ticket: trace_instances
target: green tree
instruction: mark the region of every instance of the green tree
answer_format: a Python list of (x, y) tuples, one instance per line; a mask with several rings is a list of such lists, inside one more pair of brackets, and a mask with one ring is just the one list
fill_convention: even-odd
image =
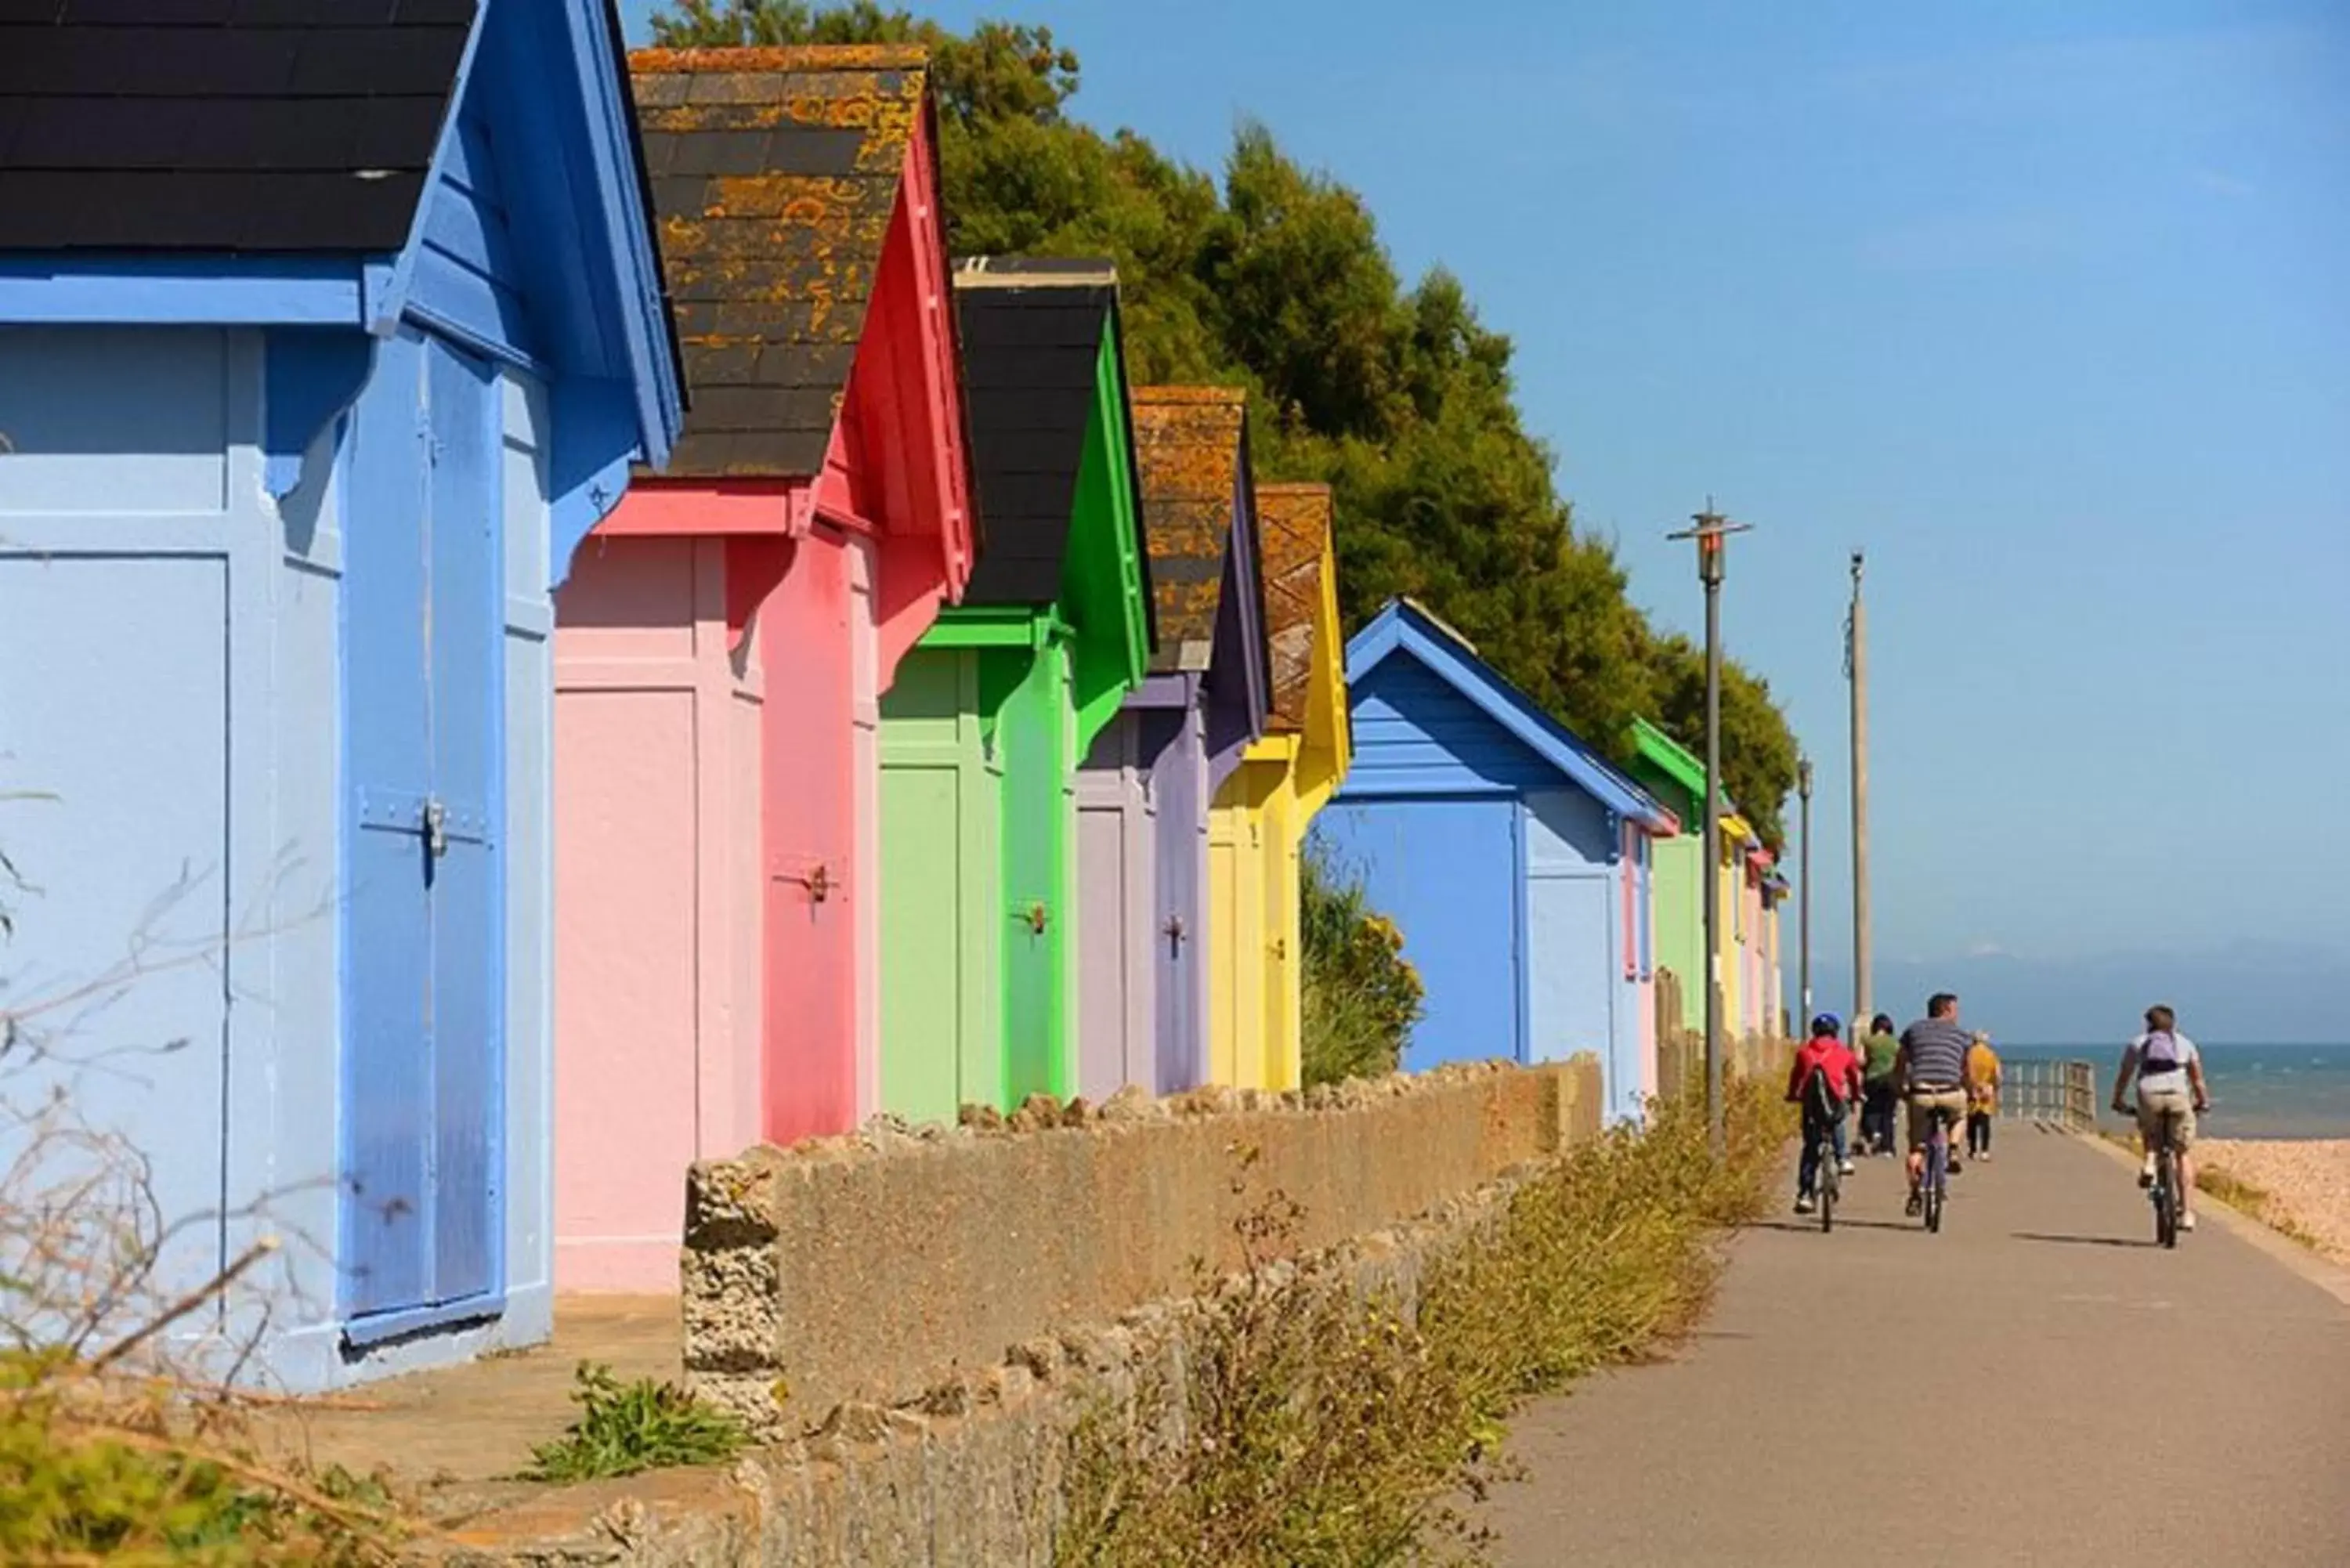
[[(653, 25), (665, 46), (914, 41), (931, 50), (939, 98), (949, 241), (958, 253), (1106, 255), (1120, 269), (1129, 372), (1137, 382), (1204, 379), (1248, 388), (1258, 473), (1266, 478), (1327, 480), (1336, 493), (1342, 609), (1353, 626), (1397, 594), (1412, 595), (1476, 643), (1482, 655), (1567, 724), (1620, 759), (1628, 755), (1630, 721), (1650, 715), (1685, 741), (1701, 739), (1702, 686), (1690, 698), (1692, 653), (1685, 639), (1658, 635), (1627, 597), (1624, 573), (1607, 542), (1579, 530), (1555, 482), (1555, 453), (1524, 430), (1514, 399), (1510, 338), (1483, 326), (1460, 281), (1440, 268), (1406, 286), (1358, 193), (1287, 157), (1263, 125), (1243, 125), (1219, 180), (1169, 158), (1130, 130), (1106, 135), (1068, 117), (1080, 62), (1045, 28), (989, 20), (964, 35), (868, 0), (813, 5), (795, 0), (677, 0)], [(1724, 685), (1724, 752), (1727, 785), (1768, 843), (1780, 842), (1780, 805), (1794, 783), (1795, 745), (1765, 683), (1733, 664)]]

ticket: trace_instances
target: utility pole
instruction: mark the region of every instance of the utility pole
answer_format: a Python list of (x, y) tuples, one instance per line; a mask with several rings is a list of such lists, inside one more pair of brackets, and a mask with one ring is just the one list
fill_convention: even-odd
[(1705, 997), (1706, 1100), (1710, 1146), (1717, 1158), (1724, 1152), (1722, 1004), (1721, 940), (1721, 815), (1720, 706), (1721, 678), (1720, 597), (1726, 568), (1725, 545), (1728, 535), (1747, 531), (1749, 525), (1734, 524), (1715, 512), (1710, 496), (1705, 510), (1692, 516), (1692, 527), (1667, 536), (1672, 539), (1693, 539), (1697, 545), (1700, 578), (1705, 594), (1706, 643), (1705, 800), (1702, 846), (1705, 877), (1704, 936), (1707, 950)]
[(1846, 669), (1850, 690), (1851, 804), (1853, 846), (1853, 931), (1856, 996), (1854, 1028), (1857, 1039), (1874, 1014), (1868, 870), (1866, 681), (1866, 614), (1863, 592), (1864, 552), (1855, 549), (1850, 561), (1852, 589), (1847, 631)]
[(1811, 960), (1811, 888), (1812, 845), (1811, 809), (1813, 788), (1813, 764), (1807, 756), (1798, 761), (1798, 788), (1800, 803), (1801, 855), (1799, 875), (1799, 992), (1801, 1015), (1796, 1026), (1807, 1033), (1814, 1010)]

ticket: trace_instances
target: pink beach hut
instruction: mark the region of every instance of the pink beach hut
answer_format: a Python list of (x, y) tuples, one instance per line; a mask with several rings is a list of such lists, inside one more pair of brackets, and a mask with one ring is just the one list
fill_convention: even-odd
[(877, 1106), (878, 702), (899, 660), (968, 578), (974, 550), (949, 273), (940, 223), (934, 116), (920, 48), (816, 47), (638, 52), (629, 63), (691, 406), (685, 432), (665, 475), (646, 478), (580, 548), (558, 605), (556, 640), (556, 1280), (568, 1289), (674, 1290), (686, 1165), (762, 1138), (780, 1142), (845, 1130)]

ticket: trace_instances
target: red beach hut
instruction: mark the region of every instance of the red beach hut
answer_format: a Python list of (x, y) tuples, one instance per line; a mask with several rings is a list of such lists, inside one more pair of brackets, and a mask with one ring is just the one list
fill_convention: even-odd
[(897, 46), (639, 51), (629, 61), (691, 409), (666, 473), (645, 478), (581, 547), (559, 601), (556, 639), (556, 1248), (558, 1282), (573, 1289), (674, 1289), (685, 1167), (695, 1157), (846, 1129), (877, 1106), (878, 704), (899, 660), (966, 581), (975, 554), (950, 277), (940, 220), (934, 113), (924, 52)]

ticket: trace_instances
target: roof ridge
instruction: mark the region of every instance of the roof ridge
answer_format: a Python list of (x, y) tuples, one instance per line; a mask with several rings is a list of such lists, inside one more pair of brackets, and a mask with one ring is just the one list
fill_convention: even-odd
[(1109, 258), (1057, 258), (1014, 255), (976, 255), (957, 258), (952, 265), (952, 281), (957, 288), (1087, 288), (1115, 287), (1119, 284), (1115, 261)]
[(1438, 615), (1422, 601), (1409, 595), (1399, 595), (1395, 601), (1409, 609), (1471, 654), (1482, 659), (1475, 643), (1458, 628)]
[(1136, 386), (1129, 389), (1129, 400), (1134, 403), (1203, 404), (1244, 406), (1247, 396), (1245, 388), (1195, 384)]
[(809, 72), (928, 68), (931, 51), (920, 44), (807, 44), (783, 46), (700, 47), (679, 48), (648, 47), (631, 50), (627, 64), (631, 74), (662, 74), (682, 72)]

